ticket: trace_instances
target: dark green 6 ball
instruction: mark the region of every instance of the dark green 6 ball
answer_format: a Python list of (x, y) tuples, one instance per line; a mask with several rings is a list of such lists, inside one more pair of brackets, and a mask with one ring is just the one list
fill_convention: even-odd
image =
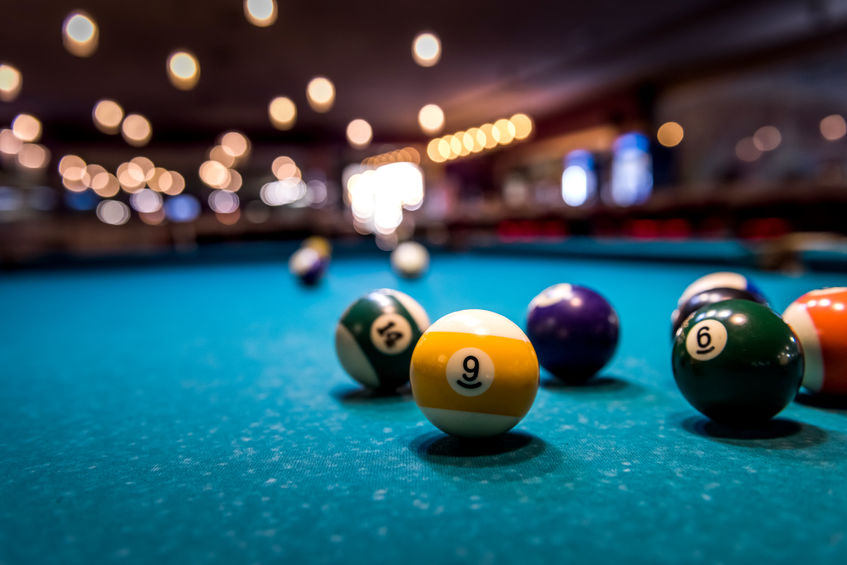
[(796, 397), (803, 375), (804, 361), (801, 346), (791, 329), (779, 316), (766, 306), (746, 300), (728, 300), (703, 307), (690, 316), (675, 334), (672, 356), (673, 374), (682, 394), (693, 407), (714, 421), (731, 426), (755, 426), (765, 423), (785, 408)]

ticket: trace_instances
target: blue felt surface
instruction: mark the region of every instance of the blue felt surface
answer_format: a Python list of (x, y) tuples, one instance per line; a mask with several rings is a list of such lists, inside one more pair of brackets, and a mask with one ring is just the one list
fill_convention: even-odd
[[(419, 281), (399, 281), (387, 270), (387, 257), (336, 258), (324, 283), (315, 289), (300, 288), (288, 275), (284, 262), (4, 275), (0, 280), (0, 562), (6, 564), (73, 563), (237, 563), (300, 562), (513, 563), (518, 561), (640, 563), (847, 562), (845, 503), (847, 499), (847, 410), (796, 403), (758, 437), (729, 436), (698, 417), (677, 392), (670, 371), (669, 314), (685, 284), (711, 269), (685, 265), (444, 254), (434, 256), (431, 274)], [(573, 389), (545, 382), (529, 415), (513, 434), (490, 446), (469, 449), (433, 430), (408, 396), (375, 399), (361, 392), (342, 372), (333, 352), (333, 327), (343, 308), (357, 296), (375, 287), (395, 287), (416, 296), (434, 319), (456, 309), (478, 307), (495, 310), (522, 324), (526, 304), (543, 287), (565, 280), (600, 289), (619, 310), (623, 336), (615, 359), (595, 385)], [(803, 291), (819, 286), (847, 284), (845, 274), (794, 277), (750, 272), (779, 311)]]

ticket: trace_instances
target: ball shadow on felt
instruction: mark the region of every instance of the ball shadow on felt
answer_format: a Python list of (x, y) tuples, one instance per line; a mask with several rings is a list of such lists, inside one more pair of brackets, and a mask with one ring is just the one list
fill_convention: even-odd
[(757, 426), (739, 427), (728, 426), (711, 420), (702, 415), (689, 415), (680, 419), (680, 424), (683, 429), (690, 433), (716, 441), (752, 448), (791, 450), (815, 447), (827, 441), (828, 435), (824, 430), (812, 425), (785, 418), (776, 418)]
[(411, 387), (407, 384), (395, 390), (385, 389), (372, 389), (354, 384), (336, 385), (329, 393), (334, 399), (342, 404), (352, 407), (377, 406), (389, 406), (399, 404), (405, 404), (412, 400)]
[(472, 481), (505, 482), (520, 481), (538, 477), (551, 473), (562, 465), (563, 457), (561, 451), (538, 437), (522, 431), (511, 431), (491, 438), (477, 438), (473, 439), (453, 437), (439, 432), (428, 432), (413, 439), (409, 446), (412, 453), (438, 471), (462, 479)]
[(606, 374), (599, 374), (581, 382), (570, 383), (556, 377), (544, 370), (541, 380), (541, 387), (551, 392), (584, 396), (589, 396), (613, 394), (619, 397), (634, 397), (640, 395), (644, 389), (639, 385), (614, 375)]

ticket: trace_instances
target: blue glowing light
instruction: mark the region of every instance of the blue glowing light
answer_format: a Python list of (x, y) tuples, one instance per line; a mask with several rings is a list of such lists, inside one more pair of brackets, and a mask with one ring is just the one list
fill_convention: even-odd
[(194, 220), (199, 216), (201, 209), (201, 205), (197, 198), (189, 194), (183, 194), (167, 199), (164, 205), (165, 214), (168, 219), (173, 222), (190, 222)]

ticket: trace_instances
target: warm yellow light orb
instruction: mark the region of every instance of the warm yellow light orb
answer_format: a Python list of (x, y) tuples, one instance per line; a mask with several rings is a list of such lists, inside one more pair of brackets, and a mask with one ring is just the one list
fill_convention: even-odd
[(97, 49), (99, 38), (99, 31), (96, 23), (91, 16), (82, 11), (73, 11), (68, 15), (64, 21), (62, 31), (63, 39), (63, 43), (67, 51), (72, 54), (79, 57), (87, 57), (93, 54)]
[(434, 33), (427, 32), (421, 33), (415, 37), (412, 47), (412, 52), (413, 58), (418, 65), (425, 67), (430, 67), (435, 65), (439, 62), (441, 54), (441, 43), (438, 37)]
[(275, 0), (244, 0), (244, 11), (246, 19), (252, 24), (258, 27), (267, 27), (273, 24), (277, 18), (277, 6)]
[(14, 100), (20, 92), (22, 85), (22, 76), (19, 70), (14, 66), (7, 64), (0, 64), (0, 101), (8, 102)]
[(168, 77), (170, 81), (177, 89), (184, 90), (190, 90), (194, 88), (199, 81), (200, 73), (200, 68), (198, 60), (191, 52), (184, 50), (177, 50), (170, 54), (167, 63), (167, 67)]
[(92, 112), (92, 116), (96, 127), (104, 133), (113, 134), (117, 133), (120, 129), (120, 125), (124, 116), (124, 110), (115, 100), (103, 99), (96, 103)]
[(350, 145), (356, 148), (364, 148), (369, 144), (372, 138), (372, 128), (368, 122), (362, 119), (354, 119), (348, 124), (346, 132), (348, 141)]
[(287, 130), (292, 128), (296, 120), (297, 112), (295, 104), (290, 98), (281, 96), (273, 99), (270, 103), (268, 109), (269, 117), (272, 124), (276, 129), (283, 130)]
[(660, 126), (657, 131), (657, 140), (663, 147), (674, 147), (680, 144), (684, 136), (684, 128), (678, 123), (673, 121), (669, 121)]
[(437, 104), (427, 104), (421, 108), (418, 114), (418, 121), (421, 128), (425, 133), (434, 134), (439, 132), (444, 127), (445, 118), (443, 110)]
[(326, 77), (319, 76), (314, 78), (308, 83), (307, 90), (307, 98), (310, 105), (316, 112), (326, 112), (330, 110), (334, 102), (335, 96), (335, 88), (332, 82)]

